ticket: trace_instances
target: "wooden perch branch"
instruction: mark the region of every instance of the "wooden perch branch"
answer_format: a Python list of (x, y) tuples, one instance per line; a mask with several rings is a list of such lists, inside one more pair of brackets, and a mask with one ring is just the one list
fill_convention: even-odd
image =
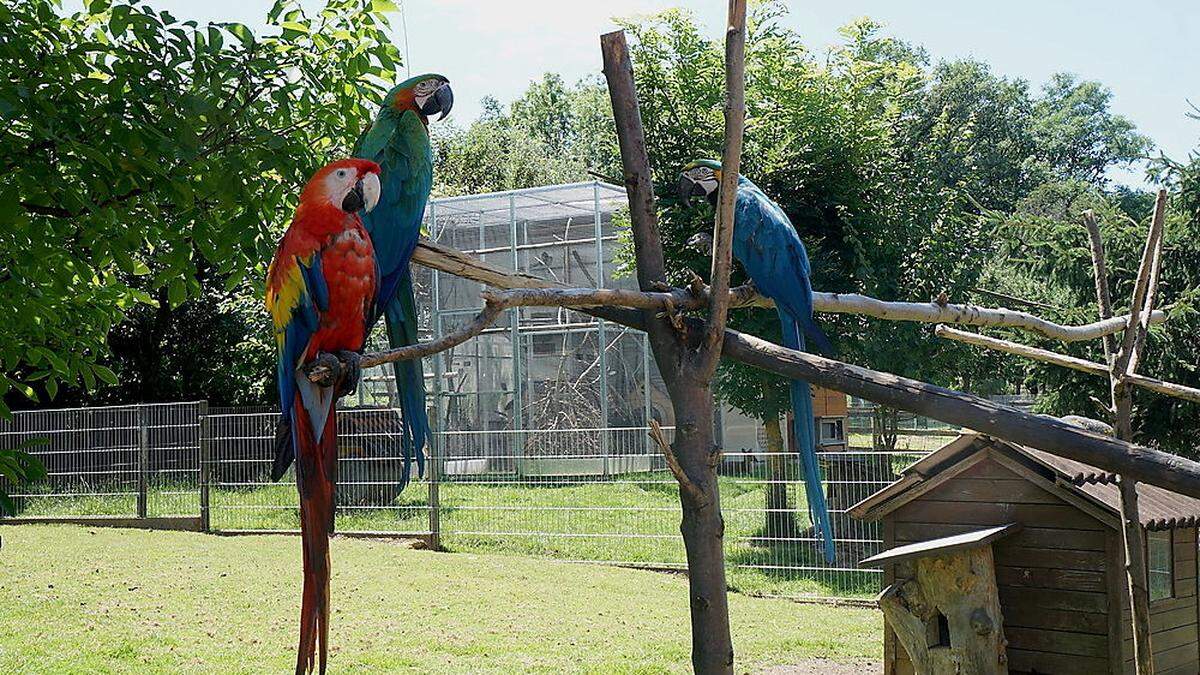
[[(1025, 312), (956, 304), (890, 302), (863, 295), (814, 292), (814, 310), (818, 312), (853, 314), (888, 320), (1020, 328), (1048, 337), (1066, 342), (1095, 339), (1121, 331), (1131, 319), (1128, 315), (1076, 326), (1058, 324)], [(418, 244), (412, 262), (444, 272), (503, 288), (549, 288), (562, 286), (549, 280), (519, 272), (514, 273), (494, 267), (454, 249), (424, 239)], [(731, 289), (731, 307), (753, 306), (774, 307), (773, 302), (755, 292), (750, 285)], [(671, 291), (674, 306), (681, 311), (702, 309), (707, 303), (707, 297), (676, 289)], [(1149, 317), (1152, 324), (1166, 321), (1166, 313), (1156, 309)]]
[[(672, 293), (646, 293), (615, 289), (559, 288), (510, 289), (502, 292), (485, 291), (481, 294), (485, 302), (484, 309), (469, 323), (437, 339), (412, 345), (366, 354), (359, 360), (362, 368), (378, 366), (392, 362), (422, 358), (450, 349), (482, 333), (507, 309), (526, 306), (589, 307), (626, 307), (670, 312), (674, 310), (674, 300), (680, 296), (690, 297), (689, 292), (683, 291)], [(325, 381), (329, 374), (328, 365), (314, 361), (306, 368), (306, 374), (312, 382)]]
[[(1116, 473), (1127, 473), (1139, 480), (1200, 499), (1200, 463), (1188, 459), (1108, 437), (1093, 434), (1055, 418), (1027, 413), (989, 400), (902, 377), (828, 359), (813, 354), (794, 352), (759, 338), (726, 329), (722, 356), (779, 374), (978, 431), (1100, 467)], [(453, 266), (460, 276), (502, 288), (527, 288), (534, 278), (541, 287), (554, 287), (552, 282), (523, 274), (510, 274), (459, 253), (453, 259), (470, 261), (469, 265), (445, 265), (428, 243), (422, 243), (413, 261), (439, 269)], [(645, 330), (644, 315), (621, 308), (605, 307), (580, 310), (640, 330)], [(697, 319), (684, 319), (686, 324), (699, 326)]]
[[(1108, 378), (1110, 374), (1109, 366), (1092, 361), (993, 337), (956, 329), (943, 325), (938, 325), (935, 329), (935, 334), (940, 337), (1036, 360)], [(1194, 388), (1133, 373), (1122, 378), (1130, 384), (1166, 395), (1194, 402), (1200, 402), (1200, 389)]]
[[(818, 312), (856, 314), (887, 320), (898, 320), (931, 323), (948, 323), (979, 326), (1020, 328), (1047, 337), (1067, 342), (1095, 339), (1121, 330), (1131, 321), (1128, 315), (1077, 326), (1058, 324), (1025, 312), (999, 308), (987, 308), (974, 305), (898, 302), (882, 301), (865, 295), (813, 292), (814, 310)], [(1166, 320), (1166, 313), (1157, 310), (1151, 317), (1152, 323), (1160, 323)]]

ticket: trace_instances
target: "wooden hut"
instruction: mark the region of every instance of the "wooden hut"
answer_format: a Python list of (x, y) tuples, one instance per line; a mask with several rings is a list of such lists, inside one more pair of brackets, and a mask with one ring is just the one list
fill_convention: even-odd
[[(1124, 578), (1117, 476), (1091, 466), (976, 433), (967, 433), (905, 469), (897, 481), (855, 505), (850, 512), (856, 518), (882, 521), (884, 546), (889, 548), (1016, 523), (1020, 530), (992, 544), (1008, 669), (1014, 673), (1133, 673), (1132, 639)], [(1153, 652), (1157, 674), (1200, 673), (1200, 646), (1197, 629), (1200, 607), (1197, 602), (1197, 525), (1200, 520), (1200, 501), (1146, 484), (1138, 484), (1140, 513), (1146, 533)], [(912, 662), (885, 620), (884, 639), (886, 675), (914, 673)], [(882, 562), (885, 586), (913, 577), (913, 564), (903, 559)]]

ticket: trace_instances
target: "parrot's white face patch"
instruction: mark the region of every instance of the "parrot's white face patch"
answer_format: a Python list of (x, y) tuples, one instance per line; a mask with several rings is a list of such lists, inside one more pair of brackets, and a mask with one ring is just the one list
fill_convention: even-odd
[[(342, 167), (332, 172), (325, 178), (326, 188), (326, 193), (331, 204), (340, 209), (347, 195), (354, 190), (359, 179), (357, 171), (351, 168)], [(378, 174), (370, 173), (362, 177), (362, 186), (363, 210), (369, 213), (377, 204), (381, 194), (381, 186)]]
[(684, 175), (704, 189), (706, 195), (710, 194), (718, 188), (719, 183), (713, 170), (706, 166), (698, 166), (684, 172)]
[(418, 82), (413, 88), (414, 96), (414, 100), (418, 109), (423, 108), (426, 101), (445, 83), (437, 78), (431, 78)]
[(340, 209), (343, 202), (346, 196), (353, 188), (358, 179), (356, 171), (352, 169), (343, 167), (332, 172), (325, 178), (326, 188), (326, 193), (331, 204)]

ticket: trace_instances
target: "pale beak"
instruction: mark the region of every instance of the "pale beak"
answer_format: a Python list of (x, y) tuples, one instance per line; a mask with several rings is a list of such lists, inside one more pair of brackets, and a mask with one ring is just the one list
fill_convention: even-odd
[(369, 212), (378, 204), (381, 194), (381, 185), (378, 173), (369, 173), (364, 176), (360, 182), (362, 187), (363, 207), (363, 212)]

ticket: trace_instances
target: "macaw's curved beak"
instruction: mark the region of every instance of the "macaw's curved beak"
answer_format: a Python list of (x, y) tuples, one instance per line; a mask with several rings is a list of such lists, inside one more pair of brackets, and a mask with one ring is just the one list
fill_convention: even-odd
[(677, 191), (679, 199), (684, 205), (688, 205), (692, 197), (705, 197), (706, 193), (702, 185), (694, 181), (685, 174), (681, 174), (677, 184)]
[(690, 237), (686, 243), (687, 247), (695, 250), (705, 255), (712, 255), (713, 241), (711, 233), (703, 231), (700, 231)]
[(354, 186), (344, 197), (341, 206), (343, 211), (350, 214), (356, 213), (362, 209), (365, 203), (363, 182), (361, 179), (356, 182)]
[(424, 103), (421, 108), (421, 113), (427, 117), (440, 112), (439, 121), (445, 118), (451, 111), (453, 104), (453, 92), (448, 81), (440, 86)]
[(379, 174), (375, 173), (368, 173), (357, 184), (362, 187), (363, 207), (363, 211), (369, 213), (376, 206), (380, 199), (381, 193), (381, 184)]

